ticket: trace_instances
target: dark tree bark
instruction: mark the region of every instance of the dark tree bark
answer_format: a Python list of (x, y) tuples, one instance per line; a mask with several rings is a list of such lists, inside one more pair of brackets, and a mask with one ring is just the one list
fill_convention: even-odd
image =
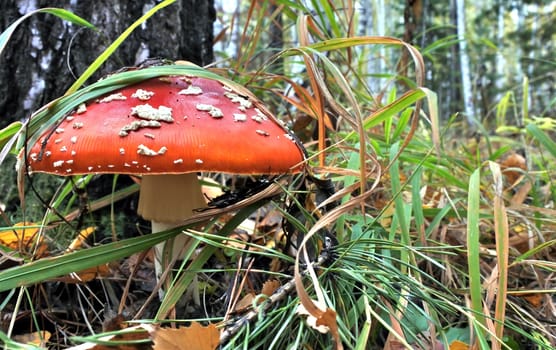
[[(71, 11), (89, 21), (98, 28), (98, 32), (68, 23), (52, 15), (42, 14), (32, 16), (16, 30), (0, 59), (0, 109), (0, 128), (15, 120), (25, 119), (35, 110), (46, 103), (62, 95), (72, 83), (104, 49), (130, 25), (154, 5), (154, 1), (101, 0), (91, 1), (55, 1), (37, 0), (36, 7), (60, 7)], [(93, 81), (110, 72), (125, 66), (133, 66), (150, 57), (166, 58), (171, 60), (185, 59), (200, 65), (209, 64), (213, 59), (212, 44), (215, 13), (213, 0), (180, 0), (161, 10), (135, 31), (93, 77)], [(33, 10), (28, 0), (5, 0), (0, 2), (0, 27), (2, 31), (24, 14)]]
[[(0, 31), (4, 30), (21, 16), (37, 8), (52, 7), (64, 8), (89, 21), (98, 28), (98, 32), (71, 24), (51, 14), (38, 14), (30, 17), (17, 28), (0, 58), (0, 129), (16, 120), (24, 120), (40, 107), (65, 93), (78, 76), (130, 25), (160, 1), (98, 0), (93, 1), (2, 0), (0, 4)], [(213, 61), (213, 23), (216, 17), (213, 0), (179, 0), (154, 14), (143, 26), (137, 28), (91, 79), (88, 83), (94, 82), (106, 74), (127, 66), (134, 66), (148, 58), (163, 58), (173, 60), (188, 60), (200, 65), (205, 65)], [(15, 160), (9, 157), (0, 172), (0, 205), (5, 204), (8, 212), (15, 213), (14, 220), (21, 215), (13, 171)], [(118, 202), (118, 213), (126, 216), (125, 225), (118, 230), (126, 235), (133, 235), (137, 230), (134, 223), (142, 221), (136, 215), (136, 196)], [(112, 177), (102, 176), (95, 179), (87, 190), (90, 199), (97, 198), (112, 192)], [(32, 188), (39, 188), (42, 208), (52, 192), (48, 188), (57, 186), (53, 180), (53, 184), (42, 182)], [(128, 185), (132, 181), (127, 177), (119, 177), (118, 187)], [(92, 219), (100, 221), (103, 216), (109, 217), (109, 213), (100, 212)], [(27, 215), (33, 216), (29, 209), (34, 205), (27, 200)], [(35, 175), (32, 180), (38, 181)], [(95, 226), (103, 225), (95, 222)]]

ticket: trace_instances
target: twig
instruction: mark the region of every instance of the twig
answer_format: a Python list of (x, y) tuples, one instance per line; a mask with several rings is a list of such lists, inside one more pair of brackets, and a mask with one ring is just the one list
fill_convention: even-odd
[[(292, 277), (288, 282), (279, 288), (262, 304), (258, 307), (248, 312), (238, 319), (234, 321), (232, 325), (223, 330), (220, 335), (220, 344), (224, 344), (233, 336), (239, 332), (244, 325), (253, 321), (262, 313), (266, 312), (274, 305), (284, 299), (295, 290), (295, 279)], [(312, 263), (312, 267), (315, 268), (320, 266), (326, 261), (326, 257), (320, 254), (317, 262)], [(309, 272), (306, 268), (301, 275), (305, 275)]]

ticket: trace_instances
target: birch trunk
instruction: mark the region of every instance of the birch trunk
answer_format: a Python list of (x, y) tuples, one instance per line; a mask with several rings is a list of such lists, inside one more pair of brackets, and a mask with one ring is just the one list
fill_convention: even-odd
[(465, 17), (465, 0), (456, 0), (456, 21), (457, 35), (459, 42), (459, 55), (461, 83), (461, 94), (463, 105), (463, 111), (469, 125), (474, 125), (475, 111), (472, 93), (471, 75), (470, 64), (470, 59), (467, 50), (467, 44), (465, 36), (466, 25), (465, 27), (466, 20)]
[[(104, 49), (138, 18), (154, 6), (154, 2), (114, 0), (80, 1), (26, 0), (0, 0), (0, 32), (23, 15), (38, 8), (49, 7), (59, 7), (71, 11), (89, 21), (99, 29), (98, 33), (66, 22), (52, 15), (39, 14), (28, 19), (17, 29), (0, 58), (0, 81), (10, 83), (0, 85), (0, 128), (15, 120), (25, 119), (33, 111), (50, 101), (62, 95), (71, 84)], [(213, 1), (179, 0), (156, 14), (130, 36), (92, 79), (93, 81), (110, 72), (125, 66), (132, 66), (149, 57), (156, 57), (172, 59), (187, 59), (203, 66), (213, 61), (212, 43), (213, 37), (212, 27), (215, 17)]]
[(494, 98), (495, 101), (499, 101), (502, 96), (500, 92), (503, 88), (503, 86), (507, 83), (505, 66), (506, 68), (506, 61), (504, 55), (504, 49), (505, 27), (505, 17), (506, 13), (505, 2), (504, 0), (497, 0), (497, 32), (496, 37), (497, 41), (496, 43), (499, 48), (496, 54), (496, 66), (495, 64), (496, 74), (495, 86), (496, 88), (496, 95)]

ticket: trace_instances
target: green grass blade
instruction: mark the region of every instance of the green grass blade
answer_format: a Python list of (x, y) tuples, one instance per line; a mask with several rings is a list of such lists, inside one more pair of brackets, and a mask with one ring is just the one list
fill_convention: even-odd
[[(402, 193), (403, 189), (397, 154), (399, 150), (399, 143), (395, 143), (390, 150), (390, 158), (392, 161), (390, 168), (390, 175), (392, 190), (392, 194), (395, 206), (395, 213), (401, 232), (401, 242), (405, 245), (410, 245), (409, 226), (408, 218), (405, 210), (407, 206), (403, 199)], [(404, 250), (400, 259), (404, 262), (408, 262), (407, 251)]]
[(527, 132), (535, 138), (542, 145), (546, 148), (553, 157), (556, 157), (556, 142), (550, 139), (550, 137), (541, 129), (537, 125), (533, 124), (528, 124), (526, 127)]
[(532, 256), (539, 254), (541, 251), (549, 249), (553, 246), (556, 246), (556, 239), (555, 239), (541, 243), (538, 244), (526, 252), (516, 257), (512, 265), (518, 264), (526, 260)]
[[(196, 273), (188, 273), (188, 271), (199, 271), (210, 258), (218, 248), (215, 246), (207, 244), (202, 251), (187, 267), (187, 271), (181, 271), (181, 274), (177, 275), (171, 286), (168, 290), (160, 307), (155, 318), (158, 319), (164, 319), (179, 300), (185, 292), (191, 283)], [(262, 202), (256, 202), (243, 208), (219, 230), (219, 235), (227, 235), (233, 231), (237, 226), (263, 204)]]
[(480, 234), (479, 223), (480, 201), (480, 168), (474, 171), (469, 179), (467, 225), (467, 250), (468, 256), (469, 284), (471, 300), (471, 308), (479, 325), (472, 322), (475, 326), (474, 328), (479, 338), (484, 338), (484, 327), (486, 327), (486, 322), (483, 311), (481, 273), (480, 270)]
[(425, 244), (426, 240), (425, 231), (425, 220), (423, 210), (423, 205), (420, 194), (422, 175), (422, 167), (416, 169), (414, 174), (411, 180), (412, 202), (411, 200), (412, 210), (414, 214), (415, 229), (418, 237), (421, 244)]
[(530, 98), (529, 93), (529, 81), (526, 75), (523, 79), (522, 88), (522, 104), (521, 109), (522, 113), (521, 116), (522, 120), (527, 120), (529, 117), (529, 102)]
[[(370, 116), (365, 119), (363, 125), (365, 129), (371, 128), (383, 122), (389, 118), (393, 118), (395, 116), (399, 113), (410, 107), (415, 103), (420, 100), (426, 97), (427, 95), (421, 88), (417, 88), (419, 89), (412, 90), (405, 93), (393, 102), (381, 108), (376, 111)], [(349, 139), (358, 137), (358, 133), (354, 131), (347, 136)]]
[(181, 230), (175, 229), (172, 230), (128, 239), (70, 253), (55, 257), (41, 259), (27, 264), (4, 270), (0, 272), (0, 291), (4, 291), (41, 282), (53, 278), (76, 272), (126, 257), (149, 248), (178, 234)]
[(15, 122), (0, 130), (0, 164), (2, 164), (12, 149), (14, 144), (17, 142), (17, 136), (20, 132), (22, 128), (22, 122)]
[(10, 124), (1, 130), (0, 131), (0, 147), (4, 147), (5, 145), (9, 143), (13, 136), (20, 130), (22, 126), (21, 122), (17, 121)]
[(39, 347), (41, 346), (30, 344), (26, 344), (20, 343), (14, 340), (7, 336), (4, 332), (0, 331), (0, 340), (3, 344), (3, 348), (5, 349), (14, 350), (39, 350), (44, 348)]
[(9, 26), (5, 31), (0, 34), (0, 55), (1, 55), (10, 38), (17, 28), (23, 21), (32, 16), (38, 13), (47, 13), (52, 14), (62, 19), (78, 25), (87, 27), (96, 30), (96, 27), (84, 19), (76, 15), (71, 12), (64, 9), (58, 8), (43, 8), (31, 12), (21, 17), (16, 21)]
[(40, 9), (35, 12), (42, 12), (52, 14), (62, 19), (72, 23), (92, 29), (97, 30), (95, 26), (86, 20), (75, 14), (67, 10), (60, 8), (43, 8), (45, 9)]

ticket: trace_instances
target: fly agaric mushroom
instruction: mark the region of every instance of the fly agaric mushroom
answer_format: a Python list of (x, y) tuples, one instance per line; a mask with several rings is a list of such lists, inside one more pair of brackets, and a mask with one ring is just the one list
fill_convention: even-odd
[[(243, 90), (237, 91), (235, 86), (218, 80), (192, 76), (165, 76), (149, 79), (117, 90), (80, 106), (52, 129), (40, 135), (35, 144), (29, 146), (27, 151), (28, 171), (56, 174), (61, 176), (110, 173), (142, 175), (138, 212), (144, 218), (151, 221), (153, 233), (176, 227), (193, 215), (194, 209), (205, 207), (206, 203), (197, 178), (197, 172), (220, 172), (232, 174), (280, 174), (299, 171), (304, 158), (303, 148), (292, 136), (254, 96)], [(187, 241), (188, 236), (180, 235), (182, 242), (174, 241), (174, 257)], [(158, 246), (157, 263), (163, 250)], [(157, 265), (157, 278), (161, 272), (161, 266)]]

